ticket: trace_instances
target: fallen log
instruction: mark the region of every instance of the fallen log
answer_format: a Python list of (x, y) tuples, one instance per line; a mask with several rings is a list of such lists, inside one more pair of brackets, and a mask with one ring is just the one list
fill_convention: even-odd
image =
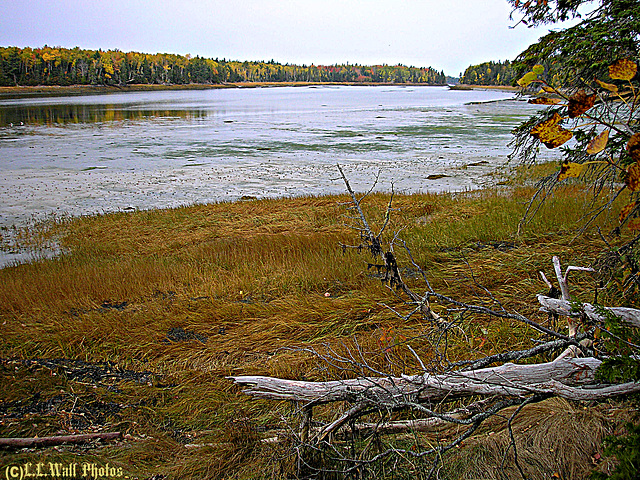
[(576, 400), (595, 400), (640, 391), (640, 382), (612, 386), (599, 384), (595, 378), (595, 372), (602, 362), (594, 357), (581, 358), (563, 358), (547, 363), (526, 365), (504, 364), (500, 366), (468, 371), (456, 371), (444, 374), (429, 374), (395, 377), (365, 377), (353, 379), (322, 382), (297, 381), (263, 376), (244, 376), (228, 377), (237, 384), (250, 387), (242, 391), (246, 394), (263, 399), (296, 401), (314, 405), (340, 401), (391, 408), (412, 403), (451, 401), (475, 395), (525, 398), (534, 393), (553, 395)]
[(605, 322), (605, 314), (611, 314), (618, 318), (624, 323), (629, 326), (640, 328), (640, 310), (631, 308), (621, 307), (607, 307), (597, 306), (587, 303), (570, 302), (560, 299), (553, 298), (538, 294), (537, 298), (542, 307), (542, 311), (549, 313), (573, 317), (584, 315), (592, 321), (599, 323)]
[(109, 432), (107, 433), (101, 433), (83, 434), (60, 436), (43, 437), (21, 438), (0, 438), (0, 448), (23, 448), (38, 447), (55, 446), (65, 444), (77, 444), (86, 443), (97, 439), (106, 441), (121, 438), (121, 432)]

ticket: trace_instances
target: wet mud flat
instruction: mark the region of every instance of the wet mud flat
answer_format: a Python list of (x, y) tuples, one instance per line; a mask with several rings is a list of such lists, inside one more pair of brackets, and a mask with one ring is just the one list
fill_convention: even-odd
[(451, 91), (444, 87), (379, 86), (375, 87), (308, 86), (272, 88), (120, 92), (111, 94), (0, 100), (0, 147), (4, 160), (0, 168), (0, 227), (3, 238), (3, 264), (56, 254), (55, 247), (38, 251), (12, 250), (10, 229), (52, 219), (114, 212), (176, 207), (193, 204), (235, 201), (245, 198), (275, 198), (343, 193), (343, 186), (336, 169), (337, 162), (344, 167), (356, 191), (367, 191), (377, 179), (376, 190), (409, 193), (465, 191), (496, 184), (496, 171), (508, 163), (510, 132), (535, 109), (503, 91)]

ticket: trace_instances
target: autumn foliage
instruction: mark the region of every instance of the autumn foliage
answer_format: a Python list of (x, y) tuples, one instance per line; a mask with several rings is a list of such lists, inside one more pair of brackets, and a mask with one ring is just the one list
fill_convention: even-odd
[(512, 63), (508, 60), (495, 62), (491, 61), (469, 66), (461, 77), (460, 82), (464, 84), (477, 85), (487, 85), (510, 86), (516, 78)]
[(177, 84), (202, 83), (209, 84), (251, 82), (330, 82), (446, 84), (445, 74), (430, 67), (420, 68), (401, 65), (389, 66), (334, 65), (328, 66), (280, 64), (272, 60), (268, 62), (245, 62), (170, 54), (152, 54), (114, 50), (92, 50), (44, 47), (40, 48), (0, 47), (0, 86), (31, 85), (74, 85)]

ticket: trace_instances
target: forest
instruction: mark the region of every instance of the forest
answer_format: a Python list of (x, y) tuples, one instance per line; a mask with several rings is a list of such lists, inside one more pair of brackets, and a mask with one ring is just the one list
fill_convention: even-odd
[(170, 54), (152, 54), (114, 50), (88, 50), (77, 48), (45, 47), (39, 48), (0, 47), (0, 86), (71, 85), (105, 85), (122, 86), (130, 84), (215, 84), (249, 82), (344, 82), (367, 83), (417, 83), (429, 85), (445, 85), (447, 80), (443, 71), (439, 72), (431, 67), (422, 68), (399, 65), (385, 65), (367, 66), (346, 64), (328, 66), (283, 64), (273, 61), (236, 61), (205, 58), (198, 56)]
[(510, 86), (518, 78), (513, 65), (509, 60), (495, 62), (491, 61), (469, 66), (461, 77), (460, 83), (470, 85), (491, 85)]

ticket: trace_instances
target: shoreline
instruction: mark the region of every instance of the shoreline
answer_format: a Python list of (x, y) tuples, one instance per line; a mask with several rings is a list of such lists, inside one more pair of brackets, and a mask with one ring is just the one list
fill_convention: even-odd
[(133, 84), (124, 86), (106, 85), (76, 85), (62, 86), (52, 85), (0, 87), (0, 99), (28, 98), (62, 96), (73, 96), (147, 91), (184, 90), (201, 90), (235, 88), (263, 88), (286, 87), (329, 86), (388, 86), (411, 87), (445, 87), (449, 85), (435, 85), (420, 83), (384, 83), (362, 82), (243, 82), (216, 84), (200, 84), (196, 83), (168, 85), (160, 84)]
[(464, 91), (473, 90), (496, 90), (501, 91), (516, 92), (522, 90), (518, 87), (507, 86), (499, 85), (479, 85), (459, 84), (451, 85), (448, 87), (452, 90)]

